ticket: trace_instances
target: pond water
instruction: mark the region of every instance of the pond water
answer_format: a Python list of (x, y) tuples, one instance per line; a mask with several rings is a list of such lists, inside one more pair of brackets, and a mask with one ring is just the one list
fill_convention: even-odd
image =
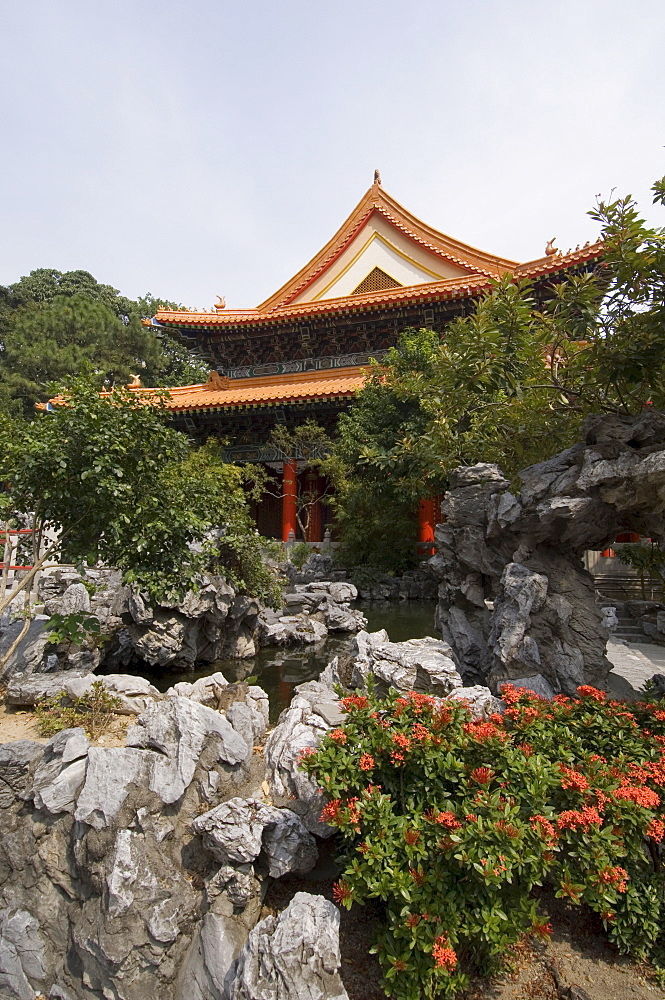
[[(330, 638), (324, 643), (316, 647), (269, 647), (262, 650), (253, 658), (221, 660), (207, 665), (199, 671), (162, 673), (148, 678), (161, 692), (180, 681), (192, 681), (220, 670), (230, 683), (250, 679), (268, 692), (270, 706), (270, 722), (274, 723), (283, 709), (290, 703), (295, 686), (309, 680), (316, 679), (332, 657), (349, 650), (353, 636)], [(375, 603), (358, 603), (354, 606), (363, 611), (368, 620), (368, 631), (375, 631), (385, 628), (391, 641), (397, 642), (434, 635), (434, 606), (431, 602)]]

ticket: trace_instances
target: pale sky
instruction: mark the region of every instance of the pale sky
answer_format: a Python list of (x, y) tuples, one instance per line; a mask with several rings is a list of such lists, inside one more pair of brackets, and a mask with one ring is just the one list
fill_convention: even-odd
[(327, 242), (367, 189), (378, 166), (386, 190), (419, 218), (467, 243), (520, 261), (540, 256), (552, 235), (563, 250), (597, 236), (597, 226), (585, 215), (598, 194), (633, 193), (650, 222), (665, 226), (665, 211), (651, 207), (650, 184), (665, 173), (665, 6), (664, 0), (410, 0), (309, 0), (0, 0), (0, 85), (2, 97), (0, 284), (8, 284), (37, 267), (84, 269), (133, 298), (146, 292), (208, 309), (221, 293), (230, 307), (252, 307), (278, 288)]

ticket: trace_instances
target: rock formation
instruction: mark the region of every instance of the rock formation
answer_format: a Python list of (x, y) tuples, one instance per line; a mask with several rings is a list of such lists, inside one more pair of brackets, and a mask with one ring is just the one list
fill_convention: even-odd
[(322, 898), (299, 893), (282, 915), (259, 921), (268, 877), (310, 870), (317, 861), (316, 842), (295, 812), (262, 800), (263, 761), (251, 752), (253, 740), (264, 732), (268, 701), (259, 688), (228, 684), (217, 674), (150, 701), (129, 731), (125, 748), (91, 747), (83, 729), (65, 730), (44, 744), (24, 740), (0, 746), (0, 996), (5, 1000), (33, 1000), (38, 993), (62, 1000), (146, 1000), (246, 1000), (250, 997), (329, 1000), (346, 997), (339, 975), (338, 910)]
[(581, 563), (585, 549), (603, 549), (623, 529), (655, 538), (665, 538), (665, 415), (647, 410), (637, 417), (595, 416), (586, 421), (583, 442), (521, 473), (522, 490), (514, 496), (498, 466), (483, 464), (457, 469), (442, 505), (443, 522), (436, 529), (438, 553), (429, 563), (440, 581), (437, 623), (465, 681), (488, 683), (495, 691), (506, 681), (530, 686), (549, 697), (558, 692), (573, 694), (578, 685), (587, 683), (603, 687), (611, 666), (604, 653), (608, 632), (595, 599), (592, 579)]

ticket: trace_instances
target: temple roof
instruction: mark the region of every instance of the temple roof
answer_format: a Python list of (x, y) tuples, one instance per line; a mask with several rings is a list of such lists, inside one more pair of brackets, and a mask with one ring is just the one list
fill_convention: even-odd
[[(143, 398), (156, 393), (164, 397), (166, 409), (180, 413), (194, 411), (268, 407), (276, 405), (324, 401), (351, 398), (367, 379), (367, 369), (354, 367), (286, 375), (268, 376), (238, 379), (228, 379), (215, 372), (211, 372), (207, 383), (166, 389), (151, 389), (131, 384), (128, 388), (141, 394)], [(37, 404), (37, 409), (45, 409), (64, 404), (64, 399), (59, 395), (45, 404)]]
[(476, 296), (504, 273), (534, 280), (598, 258), (602, 252), (601, 241), (563, 254), (549, 246), (544, 257), (520, 263), (485, 252), (438, 231), (419, 220), (404, 208), (375, 181), (331, 240), (294, 276), (260, 305), (251, 309), (226, 309), (223, 301), (211, 311), (160, 310), (154, 320), (159, 324), (179, 326), (217, 328), (274, 324), (325, 314), (376, 310), (405, 304)]

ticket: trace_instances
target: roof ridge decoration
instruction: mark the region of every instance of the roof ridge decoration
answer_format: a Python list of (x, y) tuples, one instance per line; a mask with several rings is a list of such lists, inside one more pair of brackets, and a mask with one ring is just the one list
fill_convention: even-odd
[[(601, 240), (563, 253), (549, 241), (544, 256), (520, 263), (482, 251), (434, 229), (411, 214), (384, 189), (377, 171), (375, 181), (328, 243), (295, 275), (271, 296), (255, 308), (228, 309), (221, 296), (212, 310), (159, 310), (155, 318), (144, 323), (188, 328), (258, 327), (328, 314), (376, 310), (382, 308), (398, 308), (410, 302), (441, 301), (479, 294), (505, 273), (511, 273), (518, 279), (547, 278), (568, 268), (593, 262), (602, 256), (603, 245)], [(411, 281), (393, 275), (388, 261), (386, 273), (401, 283), (398, 287), (358, 293), (352, 289), (362, 286), (367, 274), (347, 291), (343, 291), (345, 270), (352, 269), (358, 260), (368, 260), (369, 274), (373, 265), (385, 270), (378, 258), (365, 257), (365, 251), (372, 241), (390, 246), (387, 236), (392, 231), (397, 239), (391, 249), (399, 256), (409, 244), (413, 247)], [(367, 226), (371, 233), (350, 264), (335, 265)], [(320, 279), (328, 270), (332, 272), (329, 285)], [(312, 285), (315, 297), (301, 298)], [(434, 263), (429, 271), (425, 260)], [(373, 217), (378, 220), (368, 226)]]
[(278, 309), (291, 304), (313, 281), (321, 276), (343, 253), (375, 213), (381, 216), (394, 228), (413, 242), (435, 256), (448, 261), (467, 271), (471, 275), (498, 277), (507, 270), (512, 270), (518, 266), (517, 262), (477, 249), (435, 229), (414, 216), (386, 191), (378, 177), (329, 242), (293, 277), (256, 308), (261, 313)]

